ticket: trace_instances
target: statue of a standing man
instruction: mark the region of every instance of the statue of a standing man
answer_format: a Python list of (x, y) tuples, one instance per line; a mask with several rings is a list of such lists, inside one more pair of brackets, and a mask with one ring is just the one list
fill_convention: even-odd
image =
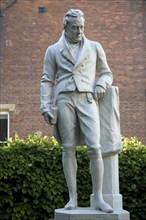
[[(76, 146), (85, 144), (87, 147), (90, 160), (90, 170), (92, 179), (94, 198), (94, 208), (108, 213), (114, 210), (103, 200), (102, 193), (103, 175), (104, 169), (100, 146), (100, 129), (98, 103), (98, 99), (103, 97), (106, 92), (107, 87), (111, 86), (113, 79), (111, 71), (108, 65), (104, 51), (101, 45), (97, 42), (91, 41), (86, 38), (84, 34), (84, 15), (82, 11), (77, 9), (71, 9), (66, 14), (64, 18), (64, 30), (60, 39), (57, 43), (48, 47), (45, 56), (42, 80), (41, 81), (41, 110), (45, 120), (48, 124), (52, 124), (53, 114), (51, 109), (52, 103), (56, 104), (58, 110), (57, 123), (55, 126), (55, 132), (57, 140), (63, 145), (63, 154), (62, 158), (63, 164), (63, 168), (69, 192), (69, 202), (65, 205), (65, 209), (71, 210), (77, 208), (77, 189), (76, 180), (77, 166), (75, 154)], [(98, 75), (98, 81), (95, 80), (96, 74)]]

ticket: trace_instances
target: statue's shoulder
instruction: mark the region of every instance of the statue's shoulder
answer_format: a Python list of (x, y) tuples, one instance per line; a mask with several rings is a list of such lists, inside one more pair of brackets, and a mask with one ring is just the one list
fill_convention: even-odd
[(100, 49), (102, 47), (100, 43), (97, 41), (92, 41), (92, 44), (97, 48), (95, 49)]
[(47, 55), (51, 54), (49, 55), (55, 55), (55, 51), (56, 51), (59, 45), (59, 42), (57, 42), (53, 44), (48, 46), (46, 52)]
[(59, 41), (51, 45), (48, 45), (48, 46), (47, 50), (51, 51), (55, 50), (58, 46), (59, 45)]
[(102, 47), (100, 43), (97, 41), (90, 40), (86, 38), (86, 40), (90, 46), (97, 50), (98, 50)]

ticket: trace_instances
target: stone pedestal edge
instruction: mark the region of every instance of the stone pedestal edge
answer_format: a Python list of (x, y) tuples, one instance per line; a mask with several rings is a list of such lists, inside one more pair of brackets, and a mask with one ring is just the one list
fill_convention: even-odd
[(98, 210), (93, 209), (92, 207), (82, 208), (78, 207), (78, 208), (74, 210), (56, 209), (55, 212), (55, 220), (130, 220), (130, 217), (129, 212), (126, 211), (122, 209), (118, 210), (114, 210), (114, 213), (105, 213)]

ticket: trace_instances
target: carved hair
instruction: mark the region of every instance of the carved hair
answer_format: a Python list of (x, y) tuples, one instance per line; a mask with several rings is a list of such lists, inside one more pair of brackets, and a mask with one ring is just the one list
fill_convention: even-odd
[(69, 23), (70, 18), (81, 17), (84, 19), (85, 22), (84, 15), (84, 14), (81, 10), (77, 9), (70, 9), (65, 15), (63, 21), (64, 29), (66, 27), (67, 23)]

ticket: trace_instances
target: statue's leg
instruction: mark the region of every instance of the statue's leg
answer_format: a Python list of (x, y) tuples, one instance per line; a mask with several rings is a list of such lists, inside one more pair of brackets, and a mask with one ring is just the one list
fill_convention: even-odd
[(64, 93), (59, 95), (59, 99), (57, 100), (58, 114), (58, 125), (59, 131), (63, 146), (63, 153), (62, 158), (63, 168), (67, 185), (69, 194), (69, 202), (65, 205), (65, 209), (67, 209), (71, 210), (76, 208), (77, 206), (77, 191), (76, 180), (77, 166), (75, 154), (76, 136), (76, 114), (73, 103), (72, 102), (72, 98), (71, 94)]
[(94, 204), (95, 209), (98, 209), (104, 212), (109, 213), (113, 212), (112, 206), (111, 208), (110, 205), (104, 202), (102, 194), (103, 178), (103, 174), (104, 170), (103, 161), (100, 149), (98, 149), (98, 157), (96, 158), (94, 153), (94, 157), (90, 157), (90, 169), (92, 181), (93, 188), (94, 200), (93, 204)]
[(77, 187), (76, 182), (77, 164), (75, 154), (75, 150), (74, 148), (72, 149), (64, 149), (63, 155), (62, 157), (63, 167), (64, 173), (68, 188), (69, 194), (69, 202), (65, 205), (65, 209), (71, 210), (76, 208), (77, 206)]
[(77, 111), (80, 123), (80, 126), (85, 138), (85, 142), (88, 147), (88, 152), (90, 159), (90, 168), (92, 181), (94, 197), (94, 205), (95, 209), (99, 209), (105, 212), (113, 212), (113, 210), (108, 204), (104, 202), (102, 194), (103, 176), (104, 169), (102, 155), (101, 156), (100, 143), (100, 123), (98, 107), (95, 102), (96, 101), (92, 100), (92, 95), (89, 103), (86, 99), (83, 103), (82, 101), (82, 105), (78, 105), (78, 107)]

